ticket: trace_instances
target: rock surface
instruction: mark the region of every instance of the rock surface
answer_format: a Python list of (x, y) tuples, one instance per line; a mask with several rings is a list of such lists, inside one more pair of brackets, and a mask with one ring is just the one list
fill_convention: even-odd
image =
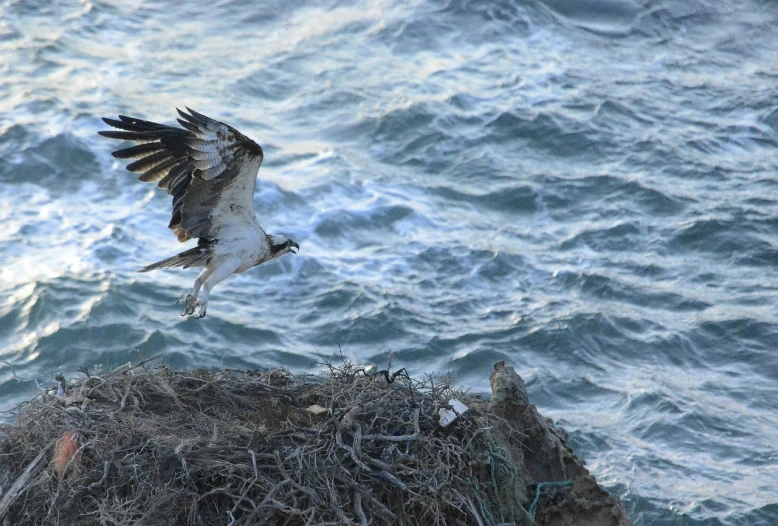
[(542, 416), (529, 401), (524, 382), (511, 366), (506, 366), (504, 362), (497, 362), (490, 378), (492, 393), (490, 408), (493, 413), (503, 418), (519, 435), (520, 451), (513, 452), (514, 456), (523, 455), (524, 467), (530, 484), (536, 488), (539, 483), (561, 483), (572, 480), (572, 485), (565, 487), (543, 486), (535, 510), (534, 517), (536, 524), (548, 526), (629, 526), (633, 523), (627, 516), (618, 498), (601, 488), (567, 444), (566, 433), (554, 425), (551, 419)]

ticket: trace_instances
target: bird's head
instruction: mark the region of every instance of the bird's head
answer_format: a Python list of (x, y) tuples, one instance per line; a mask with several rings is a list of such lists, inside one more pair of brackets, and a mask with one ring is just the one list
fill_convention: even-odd
[(269, 235), (268, 238), (270, 245), (270, 260), (281, 256), (289, 252), (296, 254), (299, 249), (299, 245), (297, 243), (283, 235)]

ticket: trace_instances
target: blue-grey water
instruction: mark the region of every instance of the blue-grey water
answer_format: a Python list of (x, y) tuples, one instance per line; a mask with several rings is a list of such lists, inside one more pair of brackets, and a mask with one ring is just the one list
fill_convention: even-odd
[[(0, 407), (7, 409), (38, 392), (58, 371), (74, 376), (80, 366), (109, 367), (161, 352), (158, 362), (180, 367), (287, 367), (295, 371), (317, 371), (322, 357), (340, 353), (358, 363), (404, 366), (414, 375), (450, 371), (460, 385), (486, 392), (493, 361), (506, 360), (527, 380), (532, 401), (569, 431), (572, 444), (601, 483), (621, 497), (637, 525), (778, 525), (778, 3), (753, 0), (558, 0), (285, 2), (61, 1), (8, 0), (0, 4)], [(197, 273), (196, 269), (137, 274), (135, 269), (182, 250), (167, 227), (170, 201), (164, 193), (141, 183), (109, 154), (120, 144), (97, 136), (102, 116), (129, 115), (170, 123), (176, 106), (188, 106), (234, 125), (265, 147), (255, 204), (266, 231), (286, 234), (301, 244), (301, 252), (227, 280), (214, 289), (206, 319), (181, 318), (175, 302), (187, 293)]]

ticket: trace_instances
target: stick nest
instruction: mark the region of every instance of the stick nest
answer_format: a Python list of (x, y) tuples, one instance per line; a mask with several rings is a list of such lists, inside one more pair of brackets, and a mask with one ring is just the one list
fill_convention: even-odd
[[(487, 410), (487, 404), (431, 377), (418, 381), (403, 374), (369, 375), (349, 364), (331, 365), (323, 376), (294, 375), (284, 370), (256, 371), (227, 370), (175, 372), (167, 368), (141, 365), (123, 367), (103, 376), (88, 372), (20, 406), (13, 425), (0, 427), (0, 485), (4, 491), (0, 512), (10, 524), (128, 525), (133, 524), (205, 525), (272, 524), (298, 525), (323, 524), (493, 525), (502, 523), (529, 524), (520, 502), (519, 489), (527, 485), (514, 468), (512, 431)], [(471, 407), (446, 429), (439, 425), (439, 412), (454, 397)]]

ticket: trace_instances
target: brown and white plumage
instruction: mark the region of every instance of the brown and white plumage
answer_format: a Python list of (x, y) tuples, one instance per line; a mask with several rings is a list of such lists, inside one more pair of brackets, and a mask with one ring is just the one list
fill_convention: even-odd
[[(152, 182), (172, 196), (172, 217), (169, 225), (181, 243), (197, 237), (198, 246), (145, 267), (140, 272), (173, 267), (206, 267), (196, 279), (192, 295), (187, 296), (185, 315), (192, 314), (199, 307), (198, 316), (205, 316), (210, 289), (232, 273), (239, 273), (300, 247), (287, 237), (267, 235), (258, 222), (252, 203), (257, 174), (263, 158), (262, 147), (232, 127), (187, 108), (188, 113), (178, 109), (180, 128), (124, 116), (117, 119), (103, 118), (104, 122), (122, 131), (100, 131), (100, 135), (110, 138), (133, 141), (138, 145), (113, 152), (114, 158), (135, 159), (126, 169), (141, 174), (139, 179), (144, 182)], [(197, 298), (202, 287), (202, 298)]]

